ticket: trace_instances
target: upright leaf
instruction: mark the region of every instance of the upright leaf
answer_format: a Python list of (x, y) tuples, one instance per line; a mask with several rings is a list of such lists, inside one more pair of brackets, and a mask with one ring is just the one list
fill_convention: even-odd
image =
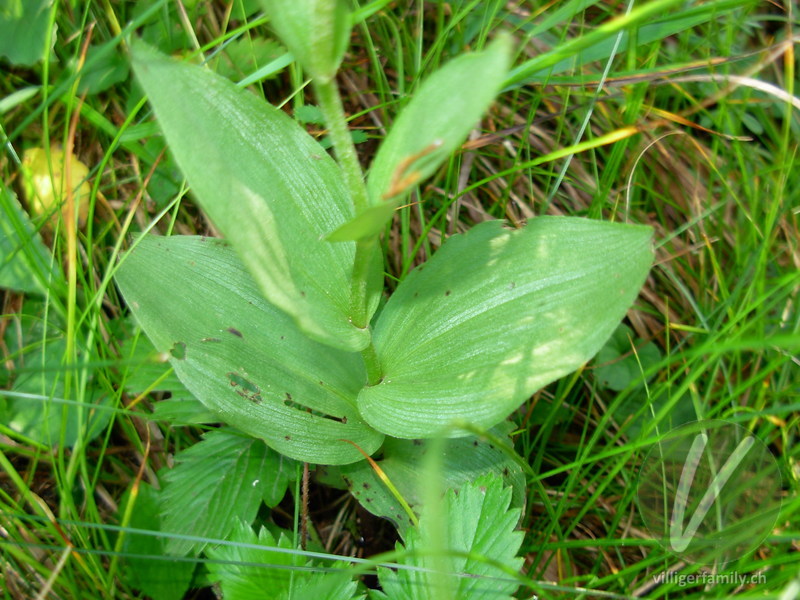
[(269, 301), (290, 315), (307, 335), (335, 347), (357, 352), (369, 343), (369, 331), (356, 328), (350, 321), (350, 278), (354, 256), (354, 244), (330, 244), (321, 238), (352, 217), (353, 208), (340, 171), (328, 154), (290, 117), (227, 80), (203, 68), (175, 62), (141, 43), (134, 45), (134, 69), (149, 98), (175, 158), (202, 207), (234, 247)]
[(505, 230), (500, 220), (483, 223), (465, 234), (451, 237), (429, 262), (417, 267), (399, 286), (383, 310), (375, 328), (375, 346), (385, 375), (379, 384), (363, 389), (358, 398), (359, 410), (369, 424), (388, 435), (407, 438), (430, 437), (456, 419), (467, 420), (487, 429), (499, 422), (540, 387), (578, 368), (597, 352), (616, 327), (636, 297), (652, 262), (650, 228), (563, 217), (538, 217), (521, 230)]
[(466, 138), (487, 110), (500, 89), (510, 64), (511, 38), (502, 35), (483, 51), (460, 56), (432, 74), (421, 86), (401, 112), (379, 150), (371, 166), (368, 181), (368, 190), (373, 204), (396, 195), (429, 176)]
[[(447, 492), (444, 502), (444, 522), (439, 522), (434, 514), (423, 515), (418, 528), (411, 528), (407, 536), (406, 550), (419, 553), (403, 558), (399, 564), (421, 568), (423, 570), (400, 570), (379, 569), (380, 584), (390, 600), (428, 600), (432, 598), (446, 598), (450, 600), (510, 600), (518, 585), (507, 573), (491, 563), (500, 564), (511, 570), (519, 570), (524, 560), (516, 556), (523, 538), (522, 532), (514, 531), (519, 515), (518, 509), (509, 509), (511, 490), (503, 487), (501, 478), (488, 475), (462, 486), (457, 495), (452, 489)], [(440, 532), (444, 534), (443, 539), (439, 539)], [(441, 553), (431, 553), (438, 548)]]
[(269, 17), (272, 26), (302, 66), (315, 80), (328, 81), (335, 76), (349, 42), (351, 23), (350, 14), (345, 0), (261, 0), (261, 4)]
[(352, 445), (341, 440), (351, 440), (371, 454), (380, 446), (383, 436), (365, 425), (357, 411), (355, 399), (366, 378), (360, 355), (341, 351), (310, 340), (295, 325), (290, 318), (263, 299), (250, 274), (245, 269), (235, 252), (222, 240), (180, 236), (168, 238), (146, 237), (124, 258), (115, 278), (132, 312), (159, 352), (169, 352), (175, 372), (189, 391), (223, 421), (251, 435), (264, 439), (269, 445), (285, 455), (305, 461), (339, 465), (363, 458)]
[(331, 240), (363, 239), (380, 232), (400, 199), (415, 185), (431, 175), (453, 151), (457, 149), (484, 114), (499, 91), (508, 69), (510, 60), (510, 38), (502, 35), (483, 51), (460, 56), (432, 74), (421, 86), (401, 112), (381, 146), (370, 168), (367, 185), (371, 206), (330, 236)]
[[(253, 520), (262, 501), (275, 507), (284, 496), (289, 481), (283, 463), (285, 459), (268, 448), (262, 441), (225, 430), (217, 430), (205, 435), (204, 439), (176, 456), (176, 466), (164, 474), (165, 486), (161, 496), (163, 530), (169, 534), (181, 534), (219, 539), (228, 535), (235, 527), (239, 518), (248, 524)], [(172, 536), (167, 546), (171, 553), (182, 555), (204, 547), (201, 543)]]

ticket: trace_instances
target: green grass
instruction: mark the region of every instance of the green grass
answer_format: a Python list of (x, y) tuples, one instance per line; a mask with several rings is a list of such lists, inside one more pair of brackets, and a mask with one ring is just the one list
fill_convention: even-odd
[[(503, 92), (473, 141), (415, 193), (383, 237), (389, 288), (438, 248), (442, 238), (492, 217), (518, 223), (541, 214), (575, 215), (651, 224), (656, 230), (657, 261), (627, 322), (636, 338), (656, 345), (660, 358), (645, 368), (649, 384), (616, 392), (603, 386), (596, 363), (544, 389), (513, 414), (515, 449), (527, 464), (527, 500), (522, 520), (525, 585), (519, 597), (754, 597), (796, 598), (800, 593), (800, 445), (799, 313), (798, 110), (782, 99), (747, 86), (728, 87), (726, 76), (747, 74), (794, 96), (797, 79), (790, 45), (798, 5), (724, 0), (691, 6), (665, 0), (637, 5), (592, 3), (570, 0), (550, 5), (476, 1), (366, 3), (340, 78), (351, 128), (364, 131), (368, 141), (357, 146), (363, 161), (423, 77), (461, 51), (482, 48), (500, 28), (514, 32), (520, 51), (515, 63), (531, 82)], [(22, 198), (21, 158), (28, 147), (74, 144), (76, 156), (89, 166), (92, 189), (87, 225), (72, 236), (61, 221), (35, 220), (48, 248), (38, 279), (41, 293), (4, 292), (0, 327), (3, 363), (0, 432), (0, 590), (5, 598), (141, 598), (126, 574), (120, 527), (132, 526), (128, 491), (143, 482), (155, 485), (174, 454), (196, 442), (205, 428), (149, 418), (165, 388), (132, 389), (130, 383), (143, 359), (130, 350), (136, 332), (112, 280), (117, 258), (137, 231), (213, 234), (213, 229), (194, 205), (164, 147), (139, 87), (125, 70), (124, 36), (138, 31), (171, 52), (200, 50), (209, 59), (226, 43), (237, 44), (235, 79), (242, 79), (269, 63), (256, 42), (270, 31), (258, 12), (244, 18), (241, 5), (205, 0), (180, 3), (150, 0), (136, 3), (88, 0), (57, 4), (48, 14), (58, 28), (51, 53), (30, 68), (3, 62), (0, 170), (4, 184)], [(764, 574), (758, 584), (718, 583), (706, 587), (654, 582), (662, 572), (699, 573), (700, 565), (684, 564), (649, 539), (636, 504), (636, 478), (645, 453), (682, 414), (737, 423), (762, 439), (780, 462), (784, 500), (776, 526), (755, 552), (727, 566), (742, 574)], [(311, 521), (329, 553), (369, 555), (355, 543), (356, 510), (344, 494), (313, 485), (312, 498), (340, 507)], [(291, 112), (313, 101), (302, 73), (290, 65), (251, 88)], [(51, 444), (19, 430), (9, 407), (21, 402), (52, 419)], [(274, 517), (291, 530), (299, 527), (299, 488), (293, 489)], [(112, 84), (84, 95), (81, 84), (102, 64)], [(63, 281), (47, 281), (50, 258), (63, 269)], [(108, 418), (90, 438), (86, 426), (97, 413)], [(68, 418), (75, 419), (74, 445), (68, 446)], [(82, 48), (88, 40), (91, 49), (81, 71)], [(694, 81), (668, 81), (686, 75), (705, 77)], [(34, 258), (37, 249), (27, 244), (21, 253)]]

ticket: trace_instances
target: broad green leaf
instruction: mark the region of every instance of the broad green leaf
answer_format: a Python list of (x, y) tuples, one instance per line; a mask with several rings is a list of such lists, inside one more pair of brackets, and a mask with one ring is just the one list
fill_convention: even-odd
[[(484, 114), (499, 91), (507, 72), (510, 60), (511, 39), (502, 35), (483, 51), (460, 56), (432, 74), (414, 94), (407, 106), (403, 108), (379, 150), (370, 168), (367, 185), (371, 204), (376, 205), (401, 195), (432, 174), (453, 151), (457, 149)], [(381, 223), (370, 233), (377, 233), (385, 223)], [(364, 234), (359, 227), (356, 232)]]
[(503, 487), (501, 478), (488, 475), (462, 486), (458, 493), (449, 489), (444, 500), (444, 522), (439, 522), (437, 513), (423, 514), (418, 528), (411, 528), (408, 533), (405, 547), (407, 551), (420, 552), (401, 559), (398, 564), (419, 567), (426, 570), (391, 570), (384, 568), (379, 569), (379, 580), (384, 591), (390, 600), (428, 600), (432, 598), (446, 598), (452, 600), (510, 600), (518, 585), (509, 574), (490, 563), (494, 561), (515, 572), (522, 567), (523, 559), (516, 556), (523, 539), (522, 531), (514, 531), (519, 515), (518, 509), (509, 509), (511, 490)]
[(144, 237), (124, 259), (115, 277), (128, 305), (159, 353), (171, 352), (171, 363), (186, 388), (222, 421), (253, 436), (258, 437), (283, 454), (304, 461), (328, 464), (343, 464), (364, 458), (346, 439), (353, 441), (370, 454), (380, 446), (383, 436), (365, 425), (357, 411), (355, 399), (366, 378), (360, 355), (340, 351), (308, 339), (289, 317), (265, 301), (235, 252), (225, 242), (211, 238), (177, 236), (172, 238)]
[(288, 115), (204, 68), (175, 62), (141, 43), (134, 45), (134, 70), (152, 105), (175, 158), (202, 207), (234, 247), (270, 302), (293, 317), (305, 334), (335, 347), (357, 352), (369, 343), (369, 330), (356, 328), (350, 321), (350, 278), (354, 256), (354, 244), (329, 244), (322, 237), (353, 217), (353, 208), (340, 171), (330, 156)]
[(118, 49), (110, 50), (106, 47), (91, 46), (88, 51), (86, 62), (92, 66), (83, 68), (80, 73), (79, 93), (97, 94), (128, 79), (130, 69), (130, 65), (126, 57)]
[(50, 11), (52, 4), (52, 0), (4, 0), (0, 5), (0, 58), (4, 56), (14, 65), (31, 65), (43, 59), (48, 49), (46, 45), (48, 30), (50, 23)]
[[(487, 440), (472, 436), (446, 440), (441, 451), (441, 485), (445, 488), (459, 489), (463, 485), (489, 473), (503, 477), (506, 484), (512, 486), (513, 492), (512, 506), (516, 508), (523, 506), (525, 498), (525, 479), (520, 466), (502, 451)], [(426, 456), (432, 444), (427, 440), (407, 440), (388, 438), (384, 443), (382, 450), (383, 458), (377, 463), (415, 512), (424, 500), (424, 490), (429, 484), (425, 470)], [(399, 504), (397, 500), (377, 475), (368, 462), (363, 461), (339, 468), (350, 490), (364, 508), (373, 514), (390, 520), (402, 535), (412, 523)], [(507, 437), (512, 425), (506, 421), (492, 429), (492, 433), (505, 439), (509, 446), (514, 446)]]
[(102, 433), (114, 411), (109, 406), (110, 398), (103, 395), (91, 379), (81, 400), (66, 395), (64, 382), (66, 371), (64, 364), (67, 345), (64, 335), (49, 338), (43, 342), (31, 335), (40, 328), (34, 327), (23, 334), (26, 346), (18, 358), (20, 369), (14, 373), (15, 379), (5, 405), (0, 411), (0, 421), (9, 428), (27, 437), (52, 447), (63, 445), (71, 448), (79, 442), (87, 443)]
[(128, 393), (137, 395), (146, 391), (155, 392), (169, 392), (173, 398), (192, 398), (191, 394), (178, 378), (169, 362), (170, 353), (159, 353), (145, 335), (128, 337), (122, 344), (120, 351), (120, 357), (123, 363), (120, 367), (122, 378), (122, 384)]
[[(356, 584), (346, 573), (340, 574), (325, 571), (316, 573), (309, 569), (313, 564), (300, 554), (275, 551), (275, 549), (292, 550), (293, 546), (287, 533), (281, 532), (278, 540), (263, 526), (257, 535), (246, 523), (238, 522), (229, 541), (235, 543), (208, 547), (207, 553), (211, 561), (207, 563), (212, 580), (219, 581), (225, 600), (347, 600), (355, 598)], [(338, 564), (333, 567), (344, 568)]]
[[(123, 551), (127, 578), (131, 586), (153, 598), (160, 600), (181, 600), (189, 587), (195, 567), (195, 563), (180, 560), (180, 556), (174, 556), (175, 560), (169, 560), (164, 537), (131, 532), (125, 532)], [(161, 520), (160, 492), (146, 483), (140, 483), (135, 506), (131, 514), (129, 528), (162, 532)], [(119, 504), (123, 507), (127, 505), (127, 499)], [(127, 492), (126, 499), (131, 496)]]
[[(203, 440), (175, 456), (175, 466), (163, 475), (165, 485), (161, 497), (163, 530), (169, 534), (180, 534), (220, 539), (228, 535), (235, 528), (238, 518), (247, 523), (252, 522), (262, 501), (271, 507), (277, 505), (285, 495), (288, 479), (284, 463), (287, 459), (268, 448), (262, 441), (222, 429), (205, 434)], [(183, 555), (200, 551), (205, 544), (172, 536), (166, 545), (171, 553)]]
[(644, 373), (661, 359), (660, 352), (654, 343), (650, 342), (645, 343), (640, 339), (634, 339), (632, 331), (626, 325), (620, 325), (597, 354), (594, 374), (601, 386), (616, 391), (621, 391), (635, 381), (641, 384), (644, 380)]
[(128, 393), (137, 396), (144, 393), (168, 392), (171, 396), (155, 403), (150, 419), (168, 421), (173, 425), (181, 425), (218, 423), (219, 417), (208, 409), (192, 395), (181, 382), (168, 361), (169, 353), (158, 353), (145, 335), (130, 337), (124, 342), (120, 351), (120, 355), (125, 364), (120, 369), (123, 376), (122, 384)]
[(50, 253), (14, 194), (0, 182), (0, 287), (27, 293), (44, 295), (51, 286), (55, 285), (55, 291), (63, 285), (63, 278), (58, 268), (58, 264), (51, 261)]
[(521, 230), (509, 231), (498, 221), (490, 221), (449, 239), (429, 262), (415, 269), (399, 286), (383, 310), (375, 326), (375, 346), (384, 372), (381, 383), (363, 389), (358, 398), (359, 411), (368, 423), (386, 434), (404, 438), (431, 437), (456, 420), (467, 420), (485, 429), (498, 423), (538, 389), (581, 366), (597, 352), (622, 319), (638, 293), (652, 262), (651, 228), (564, 217), (538, 217)]
[(345, 0), (262, 0), (262, 5), (270, 20), (270, 24), (304, 69), (315, 79), (322, 81), (330, 81), (336, 74), (349, 42), (351, 22), (348, 4)]

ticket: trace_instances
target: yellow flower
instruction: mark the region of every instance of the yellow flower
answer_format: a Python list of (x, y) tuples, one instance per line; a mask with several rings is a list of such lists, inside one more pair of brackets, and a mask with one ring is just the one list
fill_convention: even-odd
[[(48, 154), (43, 147), (28, 148), (23, 155), (22, 167), (24, 191), (30, 212), (33, 216), (50, 215), (54, 223), (58, 220), (58, 207), (61, 206), (61, 217), (66, 218), (67, 210), (65, 190), (67, 179), (65, 172), (65, 154), (59, 145), (52, 145)], [(78, 224), (82, 227), (86, 222), (91, 186), (87, 179), (89, 168), (73, 154), (70, 158), (70, 183), (73, 187), (75, 203), (78, 207)]]

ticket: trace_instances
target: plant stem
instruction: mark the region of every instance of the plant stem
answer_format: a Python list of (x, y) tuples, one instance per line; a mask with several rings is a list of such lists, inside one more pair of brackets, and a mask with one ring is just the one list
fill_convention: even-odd
[[(337, 161), (343, 173), (347, 187), (357, 215), (368, 207), (368, 198), (362, 170), (357, 156), (345, 115), (336, 79), (326, 81), (313, 81), (314, 90), (327, 126)], [(362, 329), (369, 327), (367, 306), (370, 266), (376, 248), (377, 238), (357, 241), (351, 283), (351, 318), (353, 325)], [(367, 372), (369, 385), (378, 384), (382, 377), (381, 367), (372, 342), (361, 352)]]
[(326, 82), (314, 81), (314, 90), (329, 131), (336, 158), (342, 171), (357, 214), (366, 208), (368, 204), (366, 189), (363, 179), (363, 175), (347, 123), (341, 99), (335, 78)]
[(383, 376), (381, 367), (372, 340), (370, 343), (361, 353), (367, 372), (368, 385), (377, 385), (381, 380)]

